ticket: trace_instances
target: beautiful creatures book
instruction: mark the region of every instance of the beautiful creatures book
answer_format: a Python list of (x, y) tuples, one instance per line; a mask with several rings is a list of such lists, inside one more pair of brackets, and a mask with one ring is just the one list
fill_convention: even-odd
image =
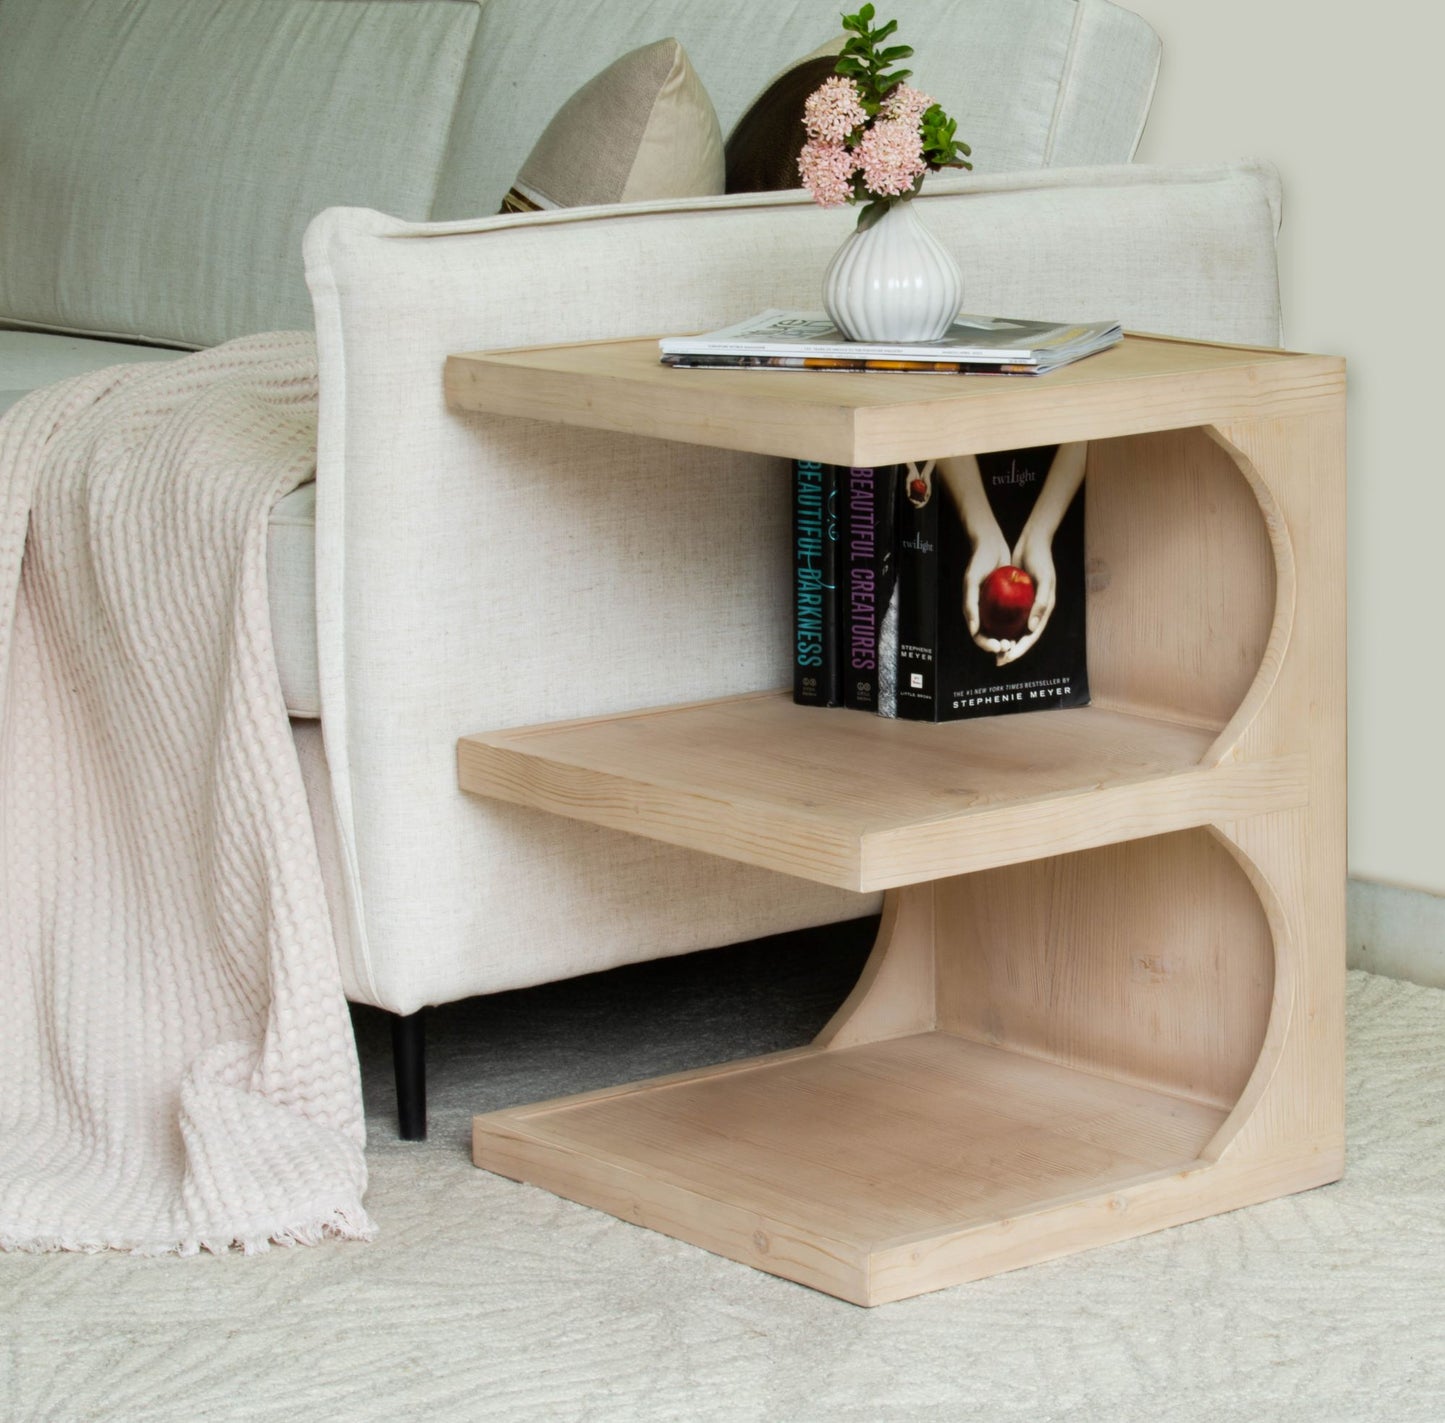
[(837, 574), (838, 589), (840, 658), (845, 707), (878, 711), (880, 680), (879, 643), (884, 617), (891, 598), (897, 559), (895, 535), (899, 466), (877, 466), (840, 469), (838, 565)]
[(837, 471), (833, 465), (802, 459), (793, 461), (793, 570), (794, 626), (793, 701), (814, 706), (842, 705), (838, 629), (837, 570)]
[(1084, 496), (1085, 445), (1073, 444), (987, 453), (903, 466), (897, 489), (897, 582), (880, 634), (880, 713), (908, 719), (939, 721), (1084, 705), (1089, 701), (1085, 631)]

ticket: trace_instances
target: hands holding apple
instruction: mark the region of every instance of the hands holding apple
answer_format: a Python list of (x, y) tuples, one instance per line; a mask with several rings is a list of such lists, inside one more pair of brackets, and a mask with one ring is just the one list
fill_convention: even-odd
[(938, 462), (940, 471), (954, 495), (973, 547), (963, 578), (963, 613), (970, 636), (979, 648), (995, 657), (998, 666), (1005, 666), (1023, 656), (1041, 636), (1054, 606), (1056, 579), (1051, 547), (1052, 533), (1026, 527), (1015, 549), (1009, 547), (986, 496), (976, 460), (972, 456)]
[[(973, 578), (974, 565), (971, 561), (964, 583), (964, 612), (971, 636), (978, 647), (994, 655), (998, 666), (1006, 666), (1026, 654), (1042, 635), (1054, 606), (1055, 574), (1050, 550), (1031, 558), (1035, 571), (1032, 575), (1021, 563), (1024, 555), (1015, 552), (1011, 563), (1005, 544), (1001, 561), (979, 580)], [(1001, 555), (996, 554), (984, 558), (985, 565)]]
[(1014, 549), (1010, 552), (995, 521), (990, 520), (992, 527), (982, 530), (964, 577), (964, 614), (973, 640), (981, 649), (994, 655), (998, 666), (1006, 666), (1024, 656), (1043, 634), (1055, 605), (1057, 580), (1052, 551), (1052, 530), (1047, 535), (1027, 526)]
[(982, 630), (994, 638), (1015, 641), (1025, 633), (1035, 598), (1035, 582), (1028, 572), (1011, 562), (995, 569), (984, 580), (980, 589), (980, 621)]
[(929, 460), (920, 465), (910, 462), (906, 465), (906, 476), (905, 491), (909, 502), (920, 509), (927, 504), (932, 495), (932, 479), (936, 461)]
[(1006, 619), (998, 619), (996, 593), (1000, 582), (998, 575), (1011, 565), (1011, 552), (996, 522), (990, 517), (983, 527), (970, 531), (974, 547), (963, 578), (963, 612), (970, 636), (982, 650), (999, 656), (1012, 644), (1006, 640)]
[(1087, 447), (1082, 441), (1059, 446), (1034, 506), (1013, 552), (1013, 561), (1032, 577), (1036, 586), (1033, 602), (1027, 618), (1025, 635), (1017, 640), (999, 659), (1000, 666), (1013, 662), (1027, 653), (1042, 634), (1054, 609), (1057, 589), (1057, 581), (1053, 555), (1054, 536), (1084, 477)]
[(974, 547), (963, 578), (963, 611), (971, 638), (981, 649), (994, 655), (1000, 668), (1023, 657), (1042, 636), (1056, 604), (1057, 580), (1052, 548), (1054, 535), (1084, 476), (1086, 444), (1072, 443), (1059, 446), (1032, 511), (1015, 546), (1009, 549), (987, 497), (976, 456), (951, 457), (937, 462), (938, 472), (951, 492)]
[[(1026, 654), (1044, 632), (1055, 605), (1057, 580), (1052, 550), (1052, 529), (1045, 538), (1027, 525), (1013, 553), (1014, 572), (1029, 583), (1029, 601), (1016, 621), (1017, 628), (1008, 647), (998, 655), (998, 666), (1005, 666)], [(1012, 594), (1010, 606), (1017, 608), (1022, 596), (1011, 582), (1004, 594)]]

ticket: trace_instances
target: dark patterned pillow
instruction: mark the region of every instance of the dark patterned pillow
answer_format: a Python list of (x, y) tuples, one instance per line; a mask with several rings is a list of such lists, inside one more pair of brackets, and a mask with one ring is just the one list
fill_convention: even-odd
[(806, 139), (802, 122), (805, 99), (833, 73), (845, 37), (840, 35), (835, 41), (798, 61), (773, 79), (742, 116), (730, 134), (724, 149), (726, 194), (794, 189), (802, 186), (796, 161)]

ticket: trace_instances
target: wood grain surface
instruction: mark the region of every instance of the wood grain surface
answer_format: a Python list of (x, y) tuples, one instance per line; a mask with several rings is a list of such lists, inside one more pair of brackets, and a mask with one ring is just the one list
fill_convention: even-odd
[(453, 406), (856, 465), (1087, 438), (1091, 707), (931, 725), (798, 706), (779, 693), (466, 736), (457, 747), (462, 788), (850, 889), (889, 889), (878, 942), (857, 988), (812, 1047), (475, 1119), (476, 1162), (856, 1303), (877, 1304), (1332, 1181), (1344, 1168), (1344, 384), (1340, 360), (1130, 336), (1119, 347), (1046, 377), (905, 377), (664, 370), (648, 340), (451, 358), (446, 381)]
[(446, 399), (454, 409), (497, 413), (760, 453), (863, 465), (1188, 427), (1239, 418), (1261, 418), (1327, 408), (1343, 386), (1343, 364), (1339, 359), (1128, 335), (1118, 346), (1042, 376), (877, 374), (668, 368), (660, 365), (656, 338), (455, 354), (445, 364)]

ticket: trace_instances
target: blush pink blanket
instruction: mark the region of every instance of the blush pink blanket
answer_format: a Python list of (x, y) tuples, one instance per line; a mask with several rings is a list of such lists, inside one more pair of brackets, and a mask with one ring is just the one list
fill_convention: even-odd
[(286, 333), (245, 339), (171, 363), (118, 366), (30, 394), (0, 424), (0, 1247), (189, 1253), (368, 1236), (359, 1078), (310, 818), (273, 659), (265, 563), (269, 507), (314, 474), (316, 379), (312, 338)]

